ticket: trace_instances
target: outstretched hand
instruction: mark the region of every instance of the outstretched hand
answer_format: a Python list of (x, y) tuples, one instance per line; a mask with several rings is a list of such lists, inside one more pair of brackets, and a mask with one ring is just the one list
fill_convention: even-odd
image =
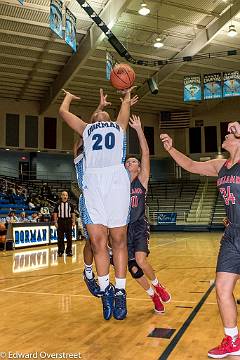
[(62, 89), (65, 95), (71, 97), (72, 100), (80, 100), (81, 98), (77, 96), (72, 94), (64, 89)]
[(107, 96), (109, 95), (104, 95), (103, 90), (104, 89), (100, 89), (100, 106), (104, 108), (104, 107), (112, 105), (110, 104), (112, 103), (107, 101)]
[(131, 127), (136, 130), (139, 129), (141, 129), (141, 121), (139, 116), (133, 115), (130, 118), (129, 123), (130, 127)]
[(167, 134), (160, 134), (160, 138), (166, 151), (170, 151), (172, 149), (173, 143), (172, 138)]
[[(135, 105), (138, 101), (139, 100), (138, 95), (136, 95), (132, 98), (130, 98), (132, 99), (128, 101), (130, 101), (130, 106), (131, 106)], [(120, 98), (121, 102), (122, 102), (125, 100), (122, 98)]]

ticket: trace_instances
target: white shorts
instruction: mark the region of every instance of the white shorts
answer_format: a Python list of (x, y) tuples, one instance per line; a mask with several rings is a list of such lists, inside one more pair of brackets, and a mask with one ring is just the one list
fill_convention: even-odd
[(86, 169), (83, 178), (83, 201), (82, 206), (84, 207), (83, 212), (83, 220), (85, 224), (101, 224), (109, 228), (113, 228), (127, 225), (129, 221), (130, 207), (130, 179), (127, 171), (123, 165), (101, 168)]

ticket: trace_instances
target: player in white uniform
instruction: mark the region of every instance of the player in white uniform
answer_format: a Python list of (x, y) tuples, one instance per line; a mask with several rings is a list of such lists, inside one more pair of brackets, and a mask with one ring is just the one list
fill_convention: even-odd
[[(90, 237), (96, 265), (99, 285), (102, 293), (103, 313), (105, 319), (109, 320), (112, 315), (118, 320), (124, 319), (127, 314), (125, 285), (126, 287), (127, 257), (127, 246), (126, 235), (129, 211), (130, 199), (130, 182), (128, 174), (124, 166), (126, 151), (126, 130), (130, 116), (131, 94), (131, 89), (127, 90), (118, 115), (116, 123), (111, 121), (108, 113), (101, 110), (96, 111), (93, 117), (93, 124), (88, 124), (81, 119), (70, 112), (69, 110), (71, 102), (79, 98), (67, 92), (59, 111), (60, 116), (67, 122), (69, 126), (80, 134), (83, 138), (84, 145), (85, 171), (83, 178), (84, 221), (87, 225), (87, 230)], [(112, 240), (113, 256), (115, 268), (115, 275), (116, 279), (115, 290), (109, 281), (109, 257), (107, 248), (108, 234), (108, 227)]]
[[(91, 243), (86, 229), (86, 225), (83, 220), (84, 217), (83, 208), (81, 205), (83, 202), (83, 194), (81, 194), (79, 198), (79, 214), (81, 219), (83, 231), (84, 236), (86, 240), (83, 252), (84, 267), (83, 276), (85, 282), (89, 290), (94, 296), (98, 297), (100, 294), (100, 288), (95, 278), (93, 271), (93, 253), (91, 247)], [(76, 169), (77, 182), (80, 190), (82, 190), (83, 178), (84, 171), (85, 167), (84, 161), (83, 146), (83, 142), (82, 137), (79, 136), (79, 139), (75, 143), (73, 149), (74, 159), (75, 171)]]

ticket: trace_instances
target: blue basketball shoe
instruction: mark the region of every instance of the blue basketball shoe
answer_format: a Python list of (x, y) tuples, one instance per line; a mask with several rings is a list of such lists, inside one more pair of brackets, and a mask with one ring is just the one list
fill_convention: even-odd
[(103, 316), (105, 320), (110, 320), (110, 319), (112, 316), (113, 311), (114, 307), (114, 295), (115, 291), (114, 290), (114, 286), (111, 284), (109, 284), (107, 288), (106, 288), (104, 292), (101, 292), (101, 298), (103, 306)]
[(113, 313), (114, 318), (118, 320), (124, 320), (127, 314), (126, 295), (126, 291), (123, 289), (115, 289), (115, 297), (114, 295), (115, 300), (115, 304), (114, 308)]
[(93, 278), (89, 280), (86, 276), (85, 269), (83, 273), (83, 278), (88, 288), (88, 289), (92, 295), (96, 297), (100, 297), (101, 295), (100, 287), (99, 286), (95, 278), (94, 274), (93, 273)]

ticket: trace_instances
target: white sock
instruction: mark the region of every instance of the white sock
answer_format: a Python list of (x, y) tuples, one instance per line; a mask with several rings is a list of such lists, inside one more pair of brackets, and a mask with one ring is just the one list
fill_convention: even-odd
[(152, 282), (153, 287), (154, 286), (157, 286), (159, 283), (158, 279), (156, 277)]
[(151, 287), (147, 290), (146, 291), (149, 296), (153, 296), (154, 295), (154, 291), (152, 287)]
[(237, 338), (238, 334), (238, 328), (237, 326), (233, 328), (225, 328), (224, 326), (224, 329), (225, 335), (230, 336), (231, 336), (234, 341)]
[(115, 288), (120, 289), (124, 289), (125, 291), (126, 285), (126, 278), (115, 278)]
[(92, 263), (91, 265), (88, 265), (84, 263), (85, 270), (85, 274), (87, 278), (87, 279), (91, 280), (93, 277), (93, 273), (92, 269), (93, 271), (93, 267)]
[(109, 274), (108, 274), (104, 276), (98, 276), (98, 281), (100, 288), (101, 291), (105, 291), (105, 290), (108, 286), (110, 282), (109, 279)]

